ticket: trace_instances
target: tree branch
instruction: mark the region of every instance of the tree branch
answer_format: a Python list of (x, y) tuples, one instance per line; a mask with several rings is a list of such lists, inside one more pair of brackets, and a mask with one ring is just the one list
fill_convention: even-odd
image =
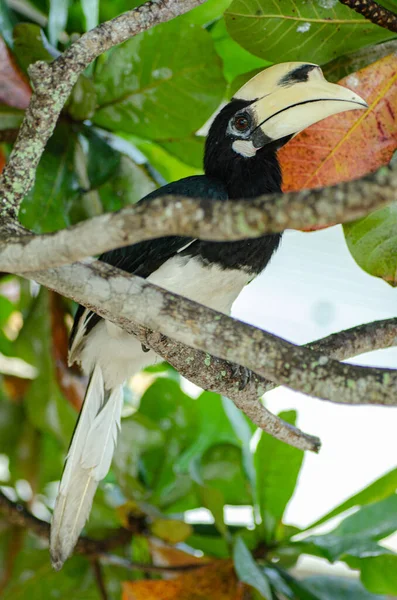
[(229, 202), (170, 196), (161, 197), (149, 202), (142, 202), (117, 212), (98, 216), (67, 229), (54, 233), (37, 236), (22, 228), (17, 229), (15, 225), (0, 229), (0, 270), (12, 272), (24, 272), (72, 263), (85, 257), (118, 247), (166, 235), (180, 235), (216, 241), (245, 239), (290, 228), (299, 229), (347, 221), (363, 216), (372, 210), (394, 201), (397, 188), (397, 166), (390, 166), (359, 180), (339, 184), (333, 187), (285, 194), (273, 194), (254, 199)]
[(391, 11), (385, 8), (373, 0), (340, 0), (340, 2), (360, 14), (373, 23), (389, 30), (393, 32), (397, 32), (397, 15)]
[(29, 277), (94, 310), (99, 314), (129, 331), (133, 330), (131, 323), (142, 325), (192, 347), (205, 352), (209, 350), (216, 356), (249, 368), (264, 377), (306, 394), (338, 403), (397, 405), (397, 371), (389, 369), (367, 368), (337, 362), (321, 352), (294, 345), (278, 337), (157, 287), (141, 279), (99, 261), (87, 261), (42, 272), (29, 273)]
[(0, 179), (0, 218), (16, 219), (21, 201), (34, 183), (35, 173), (44, 148), (55, 127), (59, 115), (78, 77), (93, 60), (105, 51), (158, 24), (174, 18), (203, 3), (204, 0), (151, 0), (138, 7), (100, 25), (82, 36), (51, 64), (40, 61), (30, 66), (29, 72), (34, 89), (33, 94), (12, 153)]

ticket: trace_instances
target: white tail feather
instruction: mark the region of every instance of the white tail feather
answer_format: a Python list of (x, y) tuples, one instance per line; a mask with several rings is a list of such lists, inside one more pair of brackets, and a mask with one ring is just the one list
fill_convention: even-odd
[(81, 414), (77, 424), (68, 454), (52, 519), (50, 545), (51, 557), (54, 568), (58, 570), (72, 552), (81, 531), (89, 515), (94, 495), (99, 481), (105, 477), (110, 467), (117, 439), (117, 434), (119, 430), (123, 397), (121, 386), (117, 386), (110, 395), (105, 394), (101, 369), (97, 366), (94, 370), (87, 391)]

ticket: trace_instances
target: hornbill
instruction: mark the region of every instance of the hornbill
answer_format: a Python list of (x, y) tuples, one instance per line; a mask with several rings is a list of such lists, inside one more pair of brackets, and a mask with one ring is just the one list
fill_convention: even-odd
[[(148, 203), (158, 196), (169, 194), (220, 200), (248, 198), (281, 191), (282, 176), (276, 151), (301, 130), (326, 117), (340, 112), (368, 107), (366, 103), (354, 92), (325, 80), (320, 68), (315, 64), (291, 62), (273, 66), (259, 73), (244, 85), (214, 119), (206, 140), (204, 159), (205, 175), (188, 177), (166, 185), (146, 196), (141, 202)], [(77, 360), (90, 378), (84, 402), (68, 453), (52, 518), (50, 551), (54, 568), (59, 569), (72, 551), (89, 514), (98, 482), (105, 477), (110, 467), (119, 429), (123, 398), (122, 386), (126, 378), (159, 359), (152, 350), (146, 351), (136, 339), (117, 326), (79, 305), (70, 337), (70, 364)], [(233, 242), (213, 242), (177, 236), (171, 236), (139, 243), (104, 253), (99, 259), (151, 282), (221, 312), (228, 313), (243, 288), (265, 268), (280, 243), (281, 233)]]

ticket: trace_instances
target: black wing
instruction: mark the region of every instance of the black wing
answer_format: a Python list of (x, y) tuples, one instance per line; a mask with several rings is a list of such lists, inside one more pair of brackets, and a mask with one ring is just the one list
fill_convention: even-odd
[[(111, 265), (144, 278), (146, 278), (185, 246), (192, 242), (193, 238), (178, 236), (170, 236), (147, 241), (108, 251), (101, 255), (99, 259)], [(158, 197), (170, 194), (176, 195), (214, 199), (228, 199), (226, 187), (221, 182), (202, 176), (192, 176), (166, 185), (152, 192), (143, 198), (140, 202), (149, 202)], [(71, 348), (76, 337), (77, 332), (82, 326), (85, 330), (81, 339), (86, 336), (101, 319), (101, 317), (79, 305), (75, 317), (69, 341), (69, 348)], [(81, 321), (84, 312), (84, 320)]]

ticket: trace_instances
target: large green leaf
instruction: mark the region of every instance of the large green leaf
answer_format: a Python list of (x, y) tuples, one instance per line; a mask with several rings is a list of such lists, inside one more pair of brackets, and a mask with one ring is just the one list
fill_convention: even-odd
[(95, 586), (93, 577), (90, 571), (89, 561), (81, 557), (73, 557), (67, 561), (61, 572), (57, 572), (52, 568), (49, 558), (48, 549), (41, 550), (36, 547), (26, 549), (18, 555), (12, 574), (12, 579), (2, 595), (2, 600), (21, 600), (29, 598), (29, 600), (40, 600), (53, 597), (59, 600), (68, 600), (72, 598), (78, 600), (99, 600), (100, 596)]
[(386, 537), (397, 530), (397, 495), (394, 494), (388, 498), (365, 506), (342, 521), (340, 525), (328, 534), (308, 537), (304, 542), (314, 544), (317, 548), (321, 548), (328, 560), (335, 560), (345, 554), (349, 554), (357, 557), (383, 554), (385, 550), (375, 542)]
[(38, 233), (53, 231), (71, 225), (70, 214), (74, 202), (78, 196), (78, 184), (75, 171), (74, 159), (75, 145), (75, 137), (68, 126), (64, 124), (58, 126), (49, 142), (37, 169), (34, 187), (23, 200), (20, 216), (22, 224)]
[(50, 62), (54, 59), (54, 55), (50, 51), (48, 42), (42, 30), (38, 25), (27, 23), (20, 23), (15, 26), (13, 33), (14, 45), (14, 52), (19, 64), (25, 72), (26, 72), (30, 64), (40, 60), (41, 61)]
[(239, 444), (236, 435), (225, 413), (221, 396), (211, 392), (203, 392), (199, 397), (196, 402), (198, 414), (196, 422), (197, 432), (197, 437), (191, 436), (192, 443), (178, 461), (175, 467), (184, 472), (191, 472), (192, 460), (195, 470), (203, 454), (212, 446), (216, 444), (226, 443), (231, 444)]
[(221, 17), (230, 4), (232, 0), (206, 0), (203, 4), (186, 13), (176, 21), (181, 24), (186, 23), (193, 23), (199, 25), (207, 25)]
[(345, 238), (349, 249), (353, 257), (362, 269), (372, 275), (380, 277), (393, 286), (397, 286), (397, 203), (393, 203), (388, 206), (378, 210), (359, 220), (344, 225)]
[(22, 122), (24, 115), (24, 111), (7, 105), (0, 104), (0, 130), (13, 129), (18, 128)]
[(230, 422), (241, 445), (242, 453), (242, 460), (246, 475), (251, 485), (252, 490), (254, 490), (256, 478), (253, 456), (250, 446), (252, 437), (256, 429), (252, 422), (248, 419), (242, 411), (238, 409), (232, 401), (225, 397), (222, 400), (222, 401), (225, 412)]
[(12, 33), (15, 17), (11, 13), (6, 2), (0, 2), (0, 33), (8, 45), (11, 47), (13, 46), (13, 38)]
[(375, 595), (365, 590), (359, 582), (353, 579), (320, 575), (307, 578), (303, 582), (305, 588), (314, 593), (319, 600), (387, 600), (384, 596)]
[(117, 478), (118, 483), (126, 497), (141, 498), (145, 493), (143, 486), (138, 482), (139, 472), (139, 464), (144, 453), (157, 448), (162, 450), (164, 442), (164, 436), (157, 424), (144, 415), (138, 413), (132, 417), (122, 420), (122, 426), (113, 461), (113, 468)]
[[(129, 134), (121, 133), (121, 136), (131, 143), (135, 145), (146, 157), (151, 166), (163, 177), (166, 182), (172, 182), (191, 175), (202, 174), (203, 170), (187, 164), (186, 160), (189, 160), (192, 156), (197, 160), (197, 151), (193, 156), (192, 152), (190, 138), (186, 138), (170, 142), (166, 142), (165, 145), (138, 138)], [(178, 148), (178, 154), (182, 154), (186, 139), (188, 140), (186, 145), (187, 151), (186, 157), (177, 158), (175, 149)], [(170, 149), (171, 153), (166, 150), (166, 146)]]
[(211, 447), (205, 452), (200, 461), (200, 475), (205, 485), (218, 490), (223, 494), (224, 499), (224, 503), (232, 505), (252, 504), (252, 498), (249, 483), (245, 476), (242, 463), (242, 454), (241, 449), (231, 444), (218, 444)]
[(148, 139), (168, 141), (188, 136), (198, 129), (209, 117), (217, 107), (222, 99), (225, 87), (220, 60), (215, 51), (209, 34), (197, 26), (185, 28), (173, 20), (134, 37), (109, 53), (106, 62), (98, 68), (95, 77), (99, 108), (94, 117), (94, 122), (108, 129), (126, 131)]
[[(254, 456), (254, 461), (256, 473), (256, 500), (261, 516), (266, 537), (269, 541), (274, 538), (277, 528), (280, 524), (286, 507), (294, 492), (303, 459), (303, 452), (278, 440), (262, 431)], [(278, 415), (285, 421), (294, 425), (296, 418), (295, 410)]]
[(140, 465), (143, 478), (146, 484), (152, 491), (151, 502), (163, 508), (188, 495), (192, 489), (192, 482), (189, 476), (177, 468), (177, 461), (179, 457), (195, 437), (197, 426), (197, 403), (183, 392), (175, 380), (163, 377), (158, 377), (141, 398), (140, 413), (151, 420), (162, 430), (164, 437), (162, 446), (147, 452), (142, 456)]
[(363, 17), (337, 1), (313, 0), (309, 2), (295, 2), (295, 0), (234, 0), (224, 15), (228, 29), (233, 38), (247, 50), (260, 57), (274, 62), (293, 61), (307, 61), (323, 64), (343, 54), (357, 50), (362, 47), (388, 39), (396, 35), (391, 32), (370, 23)]
[(397, 468), (390, 471), (373, 482), (368, 486), (352, 496), (336, 507), (319, 519), (307, 527), (306, 530), (312, 529), (338, 515), (343, 513), (356, 506), (362, 506), (382, 500), (392, 495), (397, 489)]
[(353, 568), (359, 568), (361, 572), (361, 580), (366, 588), (371, 592), (378, 594), (384, 594), (397, 595), (397, 555), (386, 554), (375, 557), (361, 559), (352, 563)]
[(226, 28), (225, 20), (222, 18), (217, 22), (215, 26), (211, 28), (211, 32), (215, 45), (216, 51), (222, 59), (225, 78), (230, 82), (238, 75), (256, 69), (263, 69), (272, 63), (256, 56), (247, 51), (232, 38)]
[(272, 595), (269, 583), (265, 573), (261, 571), (256, 563), (241, 537), (237, 536), (234, 547), (233, 557), (235, 569), (240, 581), (246, 583), (256, 589), (265, 600), (272, 600)]

